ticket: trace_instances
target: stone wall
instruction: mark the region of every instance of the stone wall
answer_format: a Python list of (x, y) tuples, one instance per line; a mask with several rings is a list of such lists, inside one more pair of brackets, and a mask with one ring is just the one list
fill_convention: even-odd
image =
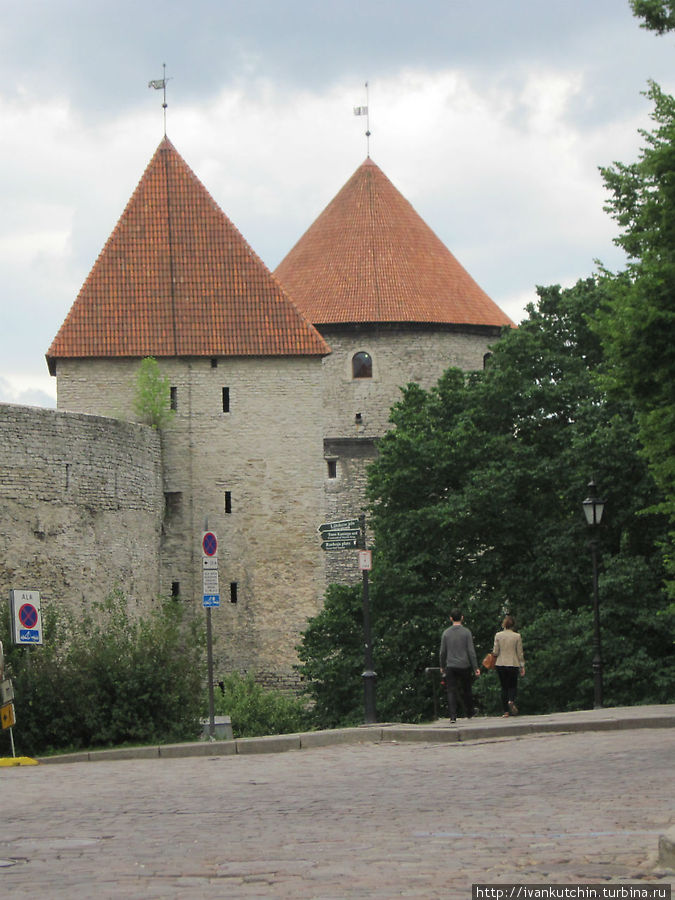
[(65, 603), (77, 610), (84, 604), (105, 598), (115, 587), (121, 587), (133, 603), (143, 604), (159, 596), (159, 541), (163, 503), (159, 436), (151, 428), (100, 417), (67, 414), (52, 410), (0, 404), (0, 596), (7, 597), (10, 589), (38, 589), (46, 606), (51, 602)]
[[(449, 367), (454, 366), (466, 370), (482, 370), (484, 357), (490, 346), (498, 340), (499, 329), (458, 330), (448, 327), (378, 325), (374, 326), (322, 326), (320, 330), (333, 352), (323, 360), (324, 425), (326, 438), (378, 438), (388, 429), (390, 408), (401, 398), (401, 387), (413, 381), (426, 389), (432, 387)], [(372, 378), (353, 379), (351, 359), (359, 350), (370, 354), (373, 364)]]
[[(428, 391), (436, 382), (451, 365), (465, 370), (481, 370), (490, 346), (498, 340), (499, 330), (490, 328), (472, 330), (443, 327), (381, 325), (377, 326), (323, 326), (320, 330), (334, 352), (323, 360), (324, 434), (324, 521), (338, 521), (355, 517), (366, 511), (367, 469), (377, 455), (377, 441), (390, 428), (389, 416), (392, 406), (401, 399), (401, 387), (413, 381)], [(361, 580), (356, 550), (324, 552), (324, 583), (355, 583)], [(352, 372), (352, 356), (361, 351), (367, 352), (372, 358), (372, 378), (354, 379)]]

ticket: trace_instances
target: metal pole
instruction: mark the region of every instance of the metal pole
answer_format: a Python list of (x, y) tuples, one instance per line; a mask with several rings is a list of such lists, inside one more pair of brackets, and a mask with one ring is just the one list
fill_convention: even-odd
[(363, 606), (365, 670), (362, 675), (364, 682), (365, 725), (377, 723), (375, 690), (376, 674), (373, 668), (373, 662), (369, 600), (369, 577), (368, 570), (363, 570)]
[(602, 708), (603, 704), (602, 663), (599, 606), (598, 583), (598, 572), (596, 542), (590, 541), (593, 569), (593, 593), (594, 615), (594, 649), (592, 665), (594, 676), (594, 708)]
[(209, 735), (211, 739), (215, 739), (215, 715), (214, 694), (213, 671), (212, 625), (211, 620), (211, 608), (207, 607), (206, 612), (207, 646), (207, 664), (209, 715)]
[[(364, 638), (364, 653), (365, 669), (362, 675), (364, 687), (364, 702), (365, 724), (373, 724), (377, 723), (375, 685), (376, 681), (376, 674), (373, 668), (372, 639), (371, 634), (369, 591), (369, 571), (365, 568), (362, 573), (362, 595)], [(364, 550), (366, 534), (365, 515), (360, 515), (361, 531), (361, 546)]]
[[(211, 618), (211, 607), (206, 607), (207, 655), (208, 702), (209, 706), (209, 736), (211, 740), (215, 740), (215, 714), (214, 691), (213, 662), (212, 623)], [(208, 518), (204, 519), (204, 531), (208, 532)]]

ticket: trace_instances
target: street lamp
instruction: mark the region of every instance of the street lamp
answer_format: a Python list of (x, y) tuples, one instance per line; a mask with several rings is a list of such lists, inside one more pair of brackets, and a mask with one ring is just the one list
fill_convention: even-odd
[[(597, 542), (593, 536), (588, 542), (591, 549), (593, 570), (594, 635), (594, 651), (592, 665), (594, 676), (594, 708), (601, 708), (603, 704), (602, 699), (602, 661), (600, 627), (599, 610), (597, 548)], [(591, 528), (595, 528), (601, 523), (605, 502), (597, 497), (597, 488), (593, 478), (588, 485), (589, 494), (582, 504), (587, 523)]]

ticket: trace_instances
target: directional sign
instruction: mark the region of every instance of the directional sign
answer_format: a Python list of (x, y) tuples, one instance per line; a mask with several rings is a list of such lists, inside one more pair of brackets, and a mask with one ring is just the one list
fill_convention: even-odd
[(40, 593), (36, 591), (12, 590), (10, 594), (10, 610), (12, 623), (13, 639), (16, 644), (42, 644), (42, 625), (40, 603)]
[(326, 551), (335, 551), (349, 549), (357, 549), (359, 542), (356, 538), (352, 540), (326, 540), (321, 542), (321, 548)]
[(321, 533), (345, 530), (358, 530), (360, 534), (361, 528), (359, 518), (354, 519), (346, 519), (334, 522), (325, 523), (320, 526), (318, 530)]
[(325, 532), (321, 533), (320, 538), (325, 541), (350, 540), (355, 540), (361, 538), (361, 530), (352, 530), (344, 529), (344, 530)]

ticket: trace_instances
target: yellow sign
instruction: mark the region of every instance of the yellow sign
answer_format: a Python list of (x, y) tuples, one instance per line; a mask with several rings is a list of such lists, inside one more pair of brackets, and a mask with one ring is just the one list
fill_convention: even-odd
[(0, 707), (0, 725), (3, 730), (12, 727), (15, 723), (15, 718), (14, 703), (8, 703)]

